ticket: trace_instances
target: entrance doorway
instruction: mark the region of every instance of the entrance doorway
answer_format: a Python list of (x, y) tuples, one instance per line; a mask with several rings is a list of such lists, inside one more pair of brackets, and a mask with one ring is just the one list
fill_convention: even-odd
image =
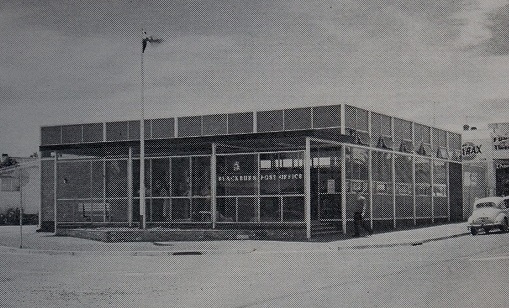
[(311, 220), (323, 223), (326, 222), (341, 222), (342, 214), (342, 190), (341, 146), (324, 146), (322, 145), (311, 151), (312, 161), (310, 173), (311, 177)]

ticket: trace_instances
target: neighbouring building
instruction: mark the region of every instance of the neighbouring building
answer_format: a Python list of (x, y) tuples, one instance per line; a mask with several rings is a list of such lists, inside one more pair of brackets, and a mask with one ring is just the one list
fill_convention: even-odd
[(465, 210), (465, 217), (468, 217), (472, 210), (473, 201), (477, 198), (488, 196), (505, 196), (509, 195), (509, 123), (489, 123), (487, 129), (472, 129), (465, 125), (463, 133), (462, 157), (464, 170), (463, 175)]
[[(353, 202), (356, 190), (363, 192), (368, 201), (367, 219), (376, 231), (463, 220), (463, 198), (461, 154), (461, 134), (344, 104), (289, 109), (152, 119), (144, 120), (146, 207), (145, 219), (148, 227), (160, 226), (212, 228), (268, 228), (288, 230), (304, 230), (309, 239), (316, 225), (332, 224), (346, 233), (353, 225)], [(140, 214), (139, 197), (140, 177), (140, 120), (49, 126), (41, 127), (41, 222), (44, 229), (84, 226), (137, 226)]]
[(11, 157), (6, 154), (2, 154), (2, 159), (0, 163), (0, 216), (2, 220), (0, 224), (10, 223), (8, 214), (16, 211), (23, 206), (23, 212), (31, 217), (38, 216), (40, 208), (40, 194), (41, 182), (39, 158), (33, 157)]

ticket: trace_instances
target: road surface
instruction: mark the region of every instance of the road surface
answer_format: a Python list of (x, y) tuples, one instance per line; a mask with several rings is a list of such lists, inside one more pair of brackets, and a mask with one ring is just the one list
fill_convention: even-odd
[(256, 252), (233, 254), (148, 256), (64, 255), (1, 253), (0, 274), (0, 307), (509, 307), (509, 234), (494, 233), (489, 235), (466, 236), (412, 246), (370, 249), (306, 251)]

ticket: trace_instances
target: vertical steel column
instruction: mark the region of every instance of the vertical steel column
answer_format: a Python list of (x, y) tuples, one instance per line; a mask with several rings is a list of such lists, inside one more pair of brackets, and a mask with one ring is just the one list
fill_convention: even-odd
[[(446, 185), (447, 203), (447, 219), (449, 223), (450, 221), (450, 210), (451, 206), (450, 201), (450, 188), (449, 190), (450, 180), (449, 178), (450, 174), (449, 175), (450, 162), (448, 161), (445, 162), (446, 181)], [(463, 176), (462, 174), (461, 176)]]
[(416, 160), (414, 155), (411, 156), (412, 166), (412, 186), (413, 204), (413, 217), (414, 225), (416, 225), (416, 185), (415, 166)]
[(128, 215), (128, 226), (130, 227), (132, 226), (133, 218), (133, 189), (132, 185), (133, 181), (132, 162), (133, 151), (132, 147), (129, 147), (127, 166), (127, 187)]
[[(434, 149), (434, 144), (433, 140), (434, 130), (435, 123), (433, 123), (433, 127), (430, 127), (430, 132), (429, 137), (430, 137), (431, 157), (431, 194), (432, 214), (432, 223), (434, 223), (435, 216), (434, 211), (434, 198), (435, 200), (434, 191), (434, 163), (437, 157), (437, 153)], [(433, 120), (435, 120), (435, 116), (434, 115)], [(434, 105), (435, 107), (435, 103), (434, 101)]]
[(430, 174), (431, 180), (430, 178), (431, 188), (431, 211), (432, 211), (431, 215), (432, 219), (432, 223), (436, 222), (435, 221), (434, 206), (434, 166), (434, 158), (430, 159)]
[(214, 229), (216, 228), (216, 224), (217, 216), (216, 218), (217, 206), (217, 181), (216, 183), (217, 175), (216, 177), (217, 167), (216, 165), (217, 163), (216, 155), (217, 151), (217, 147), (216, 143), (212, 143), (211, 167), (210, 173), (211, 177), (210, 183), (211, 187), (210, 189), (211, 195), (211, 209), (212, 213), (211, 217), (212, 221), (212, 228)]
[(395, 161), (395, 154), (393, 151), (391, 154), (391, 168), (392, 178), (391, 176), (392, 184), (392, 189), (393, 209), (393, 228), (397, 228), (396, 211), (396, 179), (395, 172), (396, 174)]
[(341, 104), (340, 107), (340, 131), (341, 135), (345, 135), (346, 133), (346, 129), (345, 124), (346, 126), (345, 119), (346, 119), (345, 112), (345, 104)]
[[(258, 223), (260, 220), (260, 213), (261, 195), (261, 190), (260, 192), (261, 187), (261, 183), (260, 158), (260, 153), (257, 153), (257, 199), (256, 220)], [(238, 197), (234, 199), (236, 203), (235, 203), (237, 219), (236, 221), (238, 221)]]
[(189, 180), (189, 191), (188, 195), (189, 205), (189, 219), (190, 217), (192, 222), (193, 218), (193, 177), (194, 175), (192, 166), (193, 160), (193, 156), (190, 156), (189, 159), (189, 174), (188, 172)]
[(373, 184), (372, 159), (372, 149), (368, 150), (368, 185), (369, 193), (368, 191), (369, 201), (370, 221), (370, 228), (373, 229)]
[(148, 169), (149, 177), (149, 182), (150, 180), (149, 187), (150, 187), (149, 192), (149, 210), (150, 222), (153, 222), (153, 197), (152, 199), (153, 193), (153, 178), (152, 169), (153, 171), (152, 165), (153, 161), (151, 158), (149, 161), (149, 171)]
[(56, 150), (54, 153), (54, 166), (53, 170), (54, 174), (54, 217), (54, 233), (56, 236), (57, 230), (57, 165), (58, 157), (57, 159), (58, 153)]
[(396, 174), (395, 159), (395, 153), (396, 153), (394, 149), (395, 131), (394, 118), (390, 116), (391, 126), (391, 137), (392, 143), (391, 162), (392, 182), (392, 186), (393, 208), (393, 227), (395, 228), (397, 227), (396, 212), (396, 179), (395, 172)]
[(17, 165), (18, 171), (18, 177), (20, 193), (20, 205), (19, 216), (20, 236), (20, 248), (23, 248), (23, 200), (23, 191), (22, 186), (23, 188), (22, 177), (22, 169), (21, 165)]
[[(103, 211), (105, 214), (106, 206), (106, 178), (104, 175), (102, 179), (103, 180), (102, 187), (103, 185), (102, 199), (102, 203), (104, 207), (104, 211)], [(106, 161), (107, 160), (103, 159), (103, 166), (104, 174), (106, 174)], [(103, 216), (103, 222), (105, 222), (105, 216)], [(93, 215), (91, 215), (91, 219), (93, 220)]]
[[(93, 177), (93, 162), (94, 162), (93, 160), (89, 162), (90, 164), (90, 174), (89, 181), (90, 179), (89, 192), (89, 199), (92, 201), (94, 195), (93, 194), (93, 182), (94, 184)], [(73, 215), (73, 219), (75, 219), (74, 213)], [(93, 221), (93, 215), (91, 215), (92, 219)], [(93, 203), (95, 202), (90, 202)]]
[(305, 143), (306, 143), (304, 157), (304, 171), (305, 205), (305, 211), (306, 231), (306, 235), (307, 239), (311, 239), (311, 174), (310, 169), (311, 167), (310, 138), (306, 136)]
[[(370, 228), (373, 229), (373, 182), (372, 161), (372, 151), (370, 148), (368, 151), (368, 184), (369, 194), (368, 192), (369, 199), (370, 221)], [(368, 134), (369, 138), (368, 138), (370, 143), (369, 146), (371, 149), (372, 145), (372, 112), (368, 110)]]
[(346, 160), (345, 162), (346, 154), (346, 149), (344, 145), (342, 145), (341, 148), (341, 208), (342, 222), (342, 226), (343, 234), (347, 234), (346, 226), (347, 228), (346, 202), (347, 201), (346, 194), (347, 194), (346, 189)]
[[(42, 190), (41, 186), (42, 170), (43, 170), (42, 165), (43, 162), (42, 157), (42, 152), (39, 151), (38, 154), (38, 159), (39, 163), (38, 165), (39, 183), (38, 187), (39, 205), (39, 209), (38, 218), (39, 216), (38, 223), (38, 229), (41, 229), (42, 227)], [(41, 140), (43, 139), (38, 139)]]

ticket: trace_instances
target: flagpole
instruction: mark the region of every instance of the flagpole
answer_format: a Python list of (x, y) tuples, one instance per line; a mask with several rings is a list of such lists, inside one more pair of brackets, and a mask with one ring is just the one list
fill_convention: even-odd
[(142, 50), (141, 57), (141, 104), (140, 135), (140, 187), (139, 191), (140, 203), (139, 210), (140, 208), (140, 229), (146, 229), (145, 204), (145, 163), (144, 159), (145, 155), (145, 146), (144, 109), (144, 50)]

